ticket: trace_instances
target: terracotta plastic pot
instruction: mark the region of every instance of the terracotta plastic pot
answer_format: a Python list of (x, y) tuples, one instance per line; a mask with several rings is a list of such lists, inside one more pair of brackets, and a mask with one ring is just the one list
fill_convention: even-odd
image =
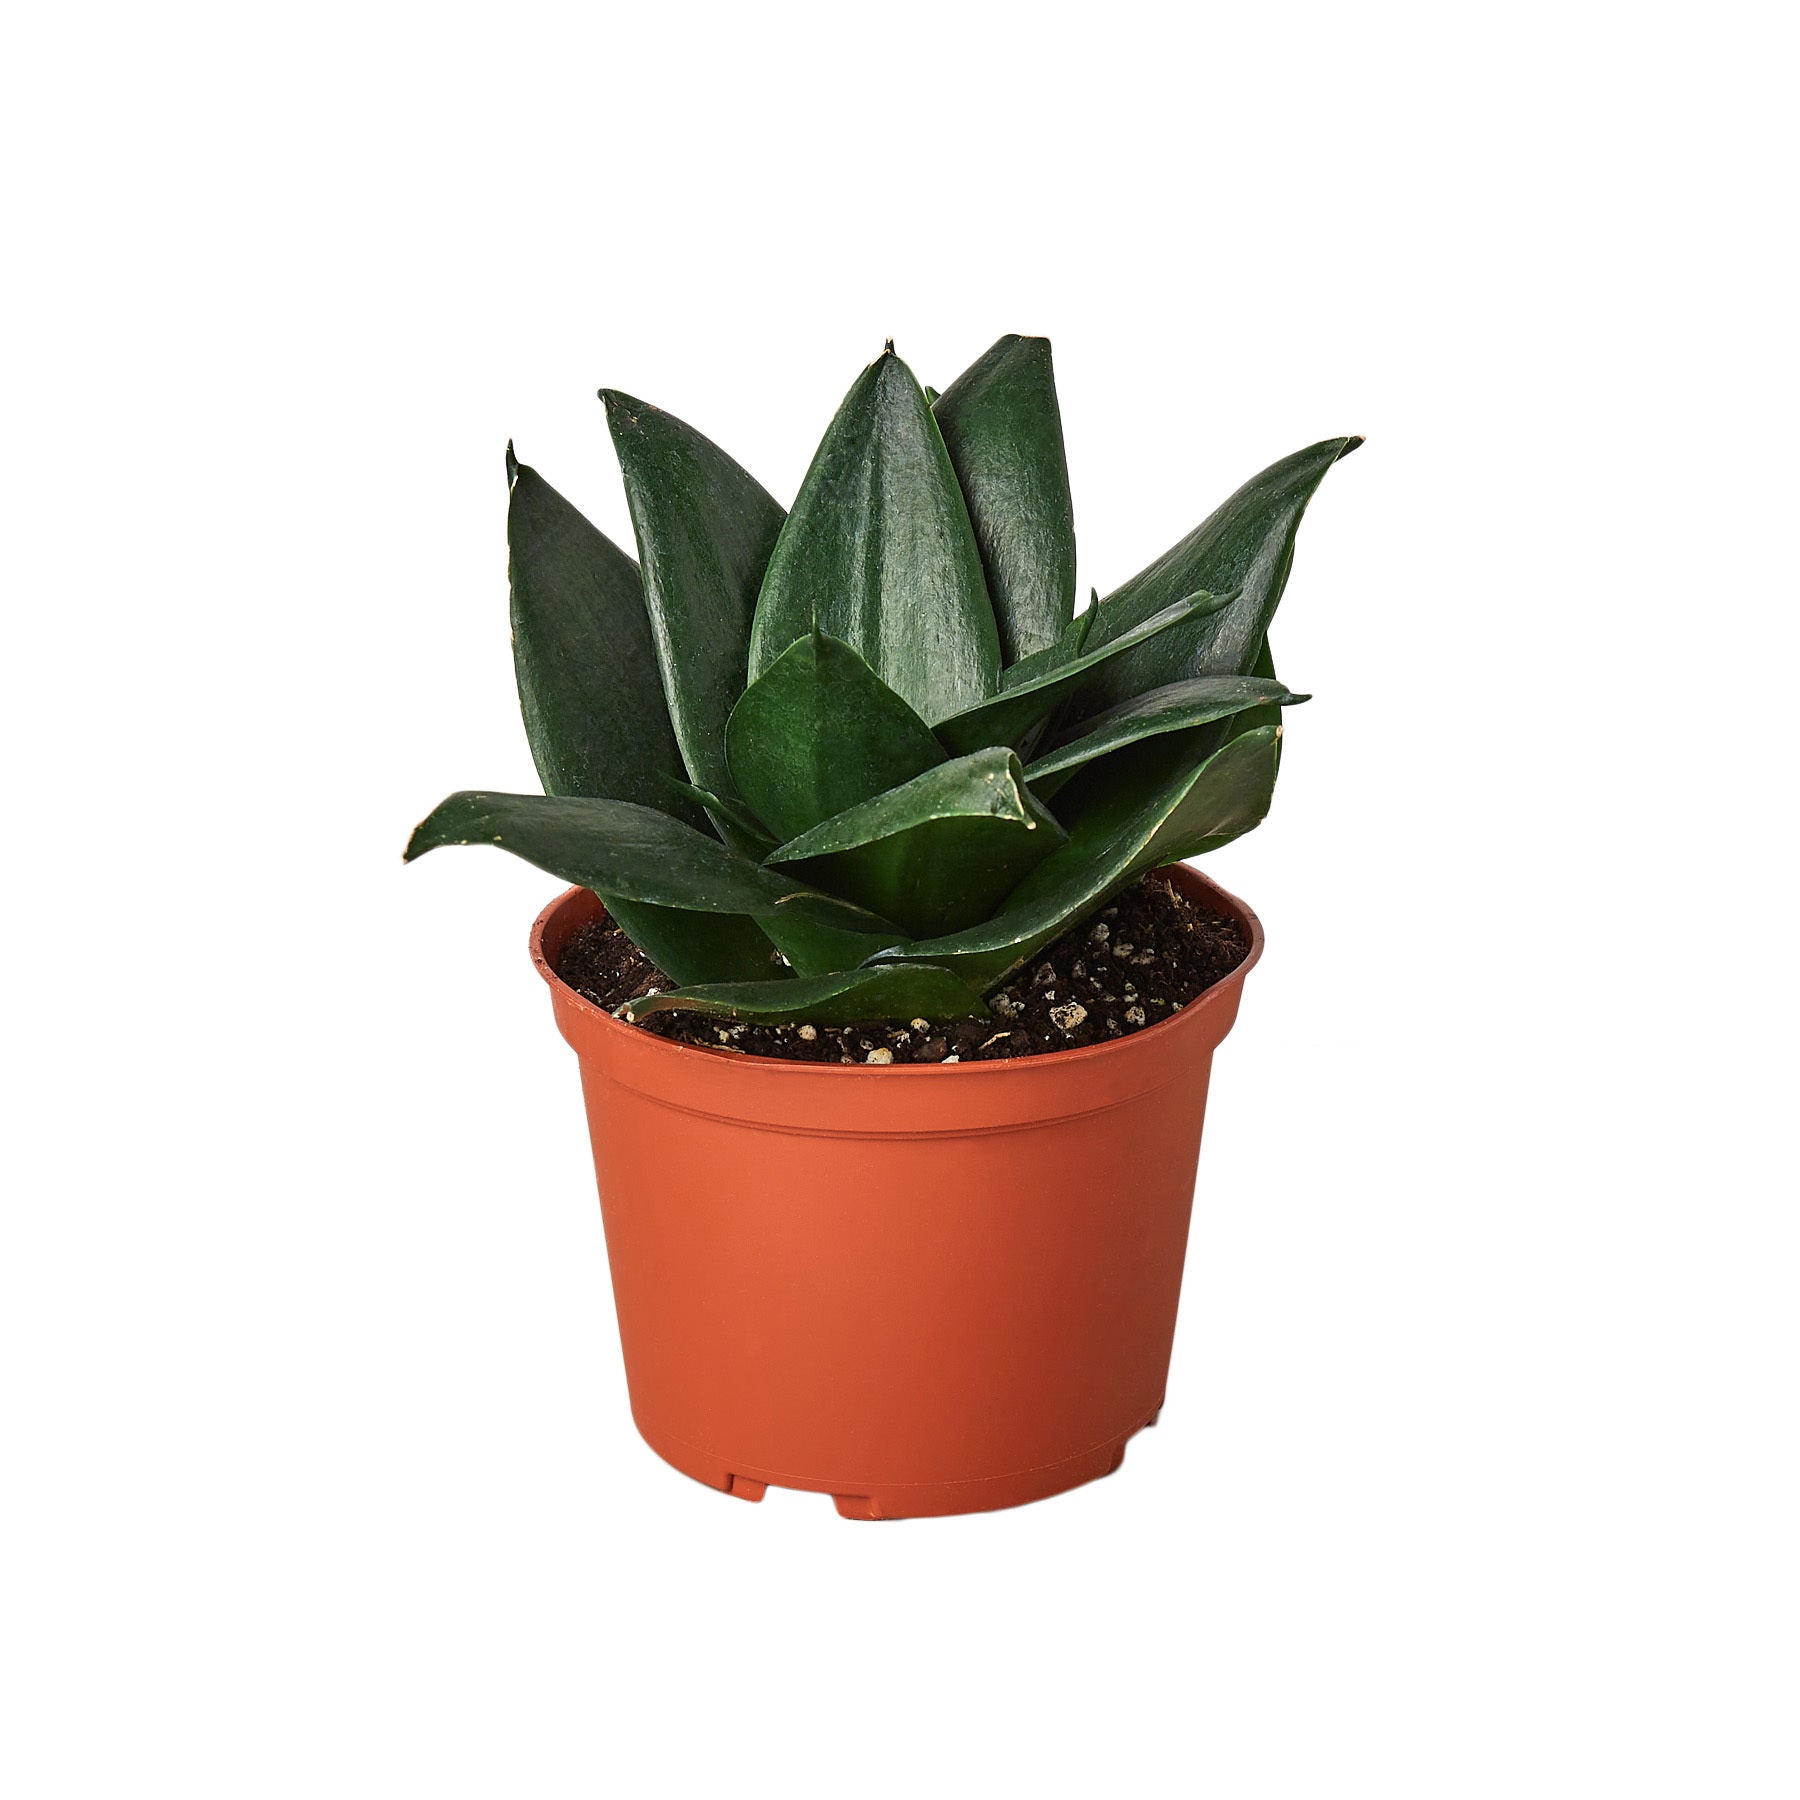
[(592, 893), (572, 888), (537, 918), (531, 951), (580, 1063), (632, 1410), (645, 1441), (676, 1469), (725, 1492), (757, 1501), (769, 1484), (830, 1493), (844, 1517), (875, 1519), (980, 1511), (1040, 1499), (1117, 1469), (1130, 1436), (1155, 1420), (1164, 1400), (1212, 1054), (1234, 1021), (1244, 978), (1261, 953), (1262, 931), (1250, 910), (1190, 868), (1170, 871), (1185, 891), (1244, 923), (1251, 953), (1231, 975), (1165, 1021), (1115, 1043), (1012, 1061), (936, 1066), (817, 1066), (681, 1046), (615, 1020), (556, 978), (553, 968), (570, 934), (602, 912)]

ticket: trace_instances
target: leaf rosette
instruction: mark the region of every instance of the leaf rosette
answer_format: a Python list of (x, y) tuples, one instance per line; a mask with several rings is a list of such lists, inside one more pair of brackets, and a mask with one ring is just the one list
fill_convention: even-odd
[(414, 830), (407, 859), (452, 842), (492, 844), (598, 894), (622, 929), (675, 982), (630, 1015), (683, 1007), (740, 1019), (829, 1023), (980, 1013), (985, 991), (1152, 868), (1208, 852), (1254, 828), (1268, 812), (1280, 759), (1282, 709), (1306, 699), (1276, 679), (1267, 641), (1304, 513), (1325, 472), (1362, 440), (1329, 438), (1263, 470), (1161, 558), (1077, 614), (1074, 519), (1049, 341), (1007, 335), (939, 395), (921, 386), (890, 346), (851, 386), (787, 512), (726, 453), (683, 421), (615, 390), (602, 393), (636, 538), (634, 560), (507, 449), (509, 574), (515, 674), (542, 794), (453, 793)]

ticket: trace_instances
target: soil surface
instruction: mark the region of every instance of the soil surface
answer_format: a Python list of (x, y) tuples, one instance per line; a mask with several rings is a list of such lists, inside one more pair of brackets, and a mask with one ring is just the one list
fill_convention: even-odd
[[(1249, 942), (1237, 922), (1196, 905), (1162, 876), (1154, 873), (1123, 893), (1098, 915), (1062, 935), (988, 998), (989, 1019), (919, 1020), (845, 1026), (737, 1023), (679, 1010), (653, 1013), (636, 1028), (691, 1045), (805, 1062), (895, 1064), (983, 1061), (1035, 1055), (1111, 1041), (1165, 1019), (1233, 970), (1248, 952)], [(562, 980), (607, 1011), (671, 983), (609, 919), (583, 926), (567, 943), (556, 970)]]

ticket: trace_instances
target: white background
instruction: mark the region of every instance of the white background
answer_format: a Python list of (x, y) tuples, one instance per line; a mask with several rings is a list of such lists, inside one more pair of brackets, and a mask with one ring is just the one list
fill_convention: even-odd
[[(37, 1797), (654, 1795), (1787, 1796), (1796, 1793), (1797, 1566), (1791, 693), (1795, 645), (1792, 72), (1774, 5), (1003, 7), (43, 7), (13, 21), (5, 56), (5, 731), (10, 794), (0, 1507), (0, 1787)], [(1168, 1410), (1114, 1479), (1018, 1512), (879, 1528), (842, 1522), (814, 1495), (737, 1504), (660, 1466), (629, 1424), (575, 1075), (523, 946), (551, 879), (476, 851), (400, 868), (406, 829), (451, 788), (531, 786), (506, 649), (503, 443), (630, 541), (595, 388), (616, 384), (689, 418), (788, 500), (837, 399), (886, 338), (939, 386), (1006, 330), (1055, 339), (1086, 585), (1116, 586), (1266, 462), (1327, 434), (1369, 434), (1320, 491), (1275, 638), (1283, 676), (1305, 689), (1269, 824), (1210, 865), (1262, 913), (1270, 945), (1217, 1071)]]

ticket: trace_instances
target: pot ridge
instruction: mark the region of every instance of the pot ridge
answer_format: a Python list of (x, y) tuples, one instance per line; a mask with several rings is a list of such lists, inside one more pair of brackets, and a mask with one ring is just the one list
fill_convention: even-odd
[(578, 1055), (604, 1066), (608, 1077), (678, 1112), (811, 1136), (960, 1136), (1100, 1113), (1178, 1081), (1196, 1056), (1209, 1058), (1235, 1020), (1245, 978), (1261, 956), (1264, 939), (1259, 919), (1245, 903), (1185, 864), (1163, 870), (1191, 898), (1236, 920), (1249, 938), (1249, 951), (1236, 968), (1170, 1017), (1114, 1042), (990, 1062), (876, 1067), (795, 1062), (678, 1043), (619, 1020), (560, 980), (554, 968), (572, 934), (605, 912), (590, 890), (571, 887), (544, 909), (534, 923), (529, 944), (534, 965), (549, 987), (559, 1031)]

